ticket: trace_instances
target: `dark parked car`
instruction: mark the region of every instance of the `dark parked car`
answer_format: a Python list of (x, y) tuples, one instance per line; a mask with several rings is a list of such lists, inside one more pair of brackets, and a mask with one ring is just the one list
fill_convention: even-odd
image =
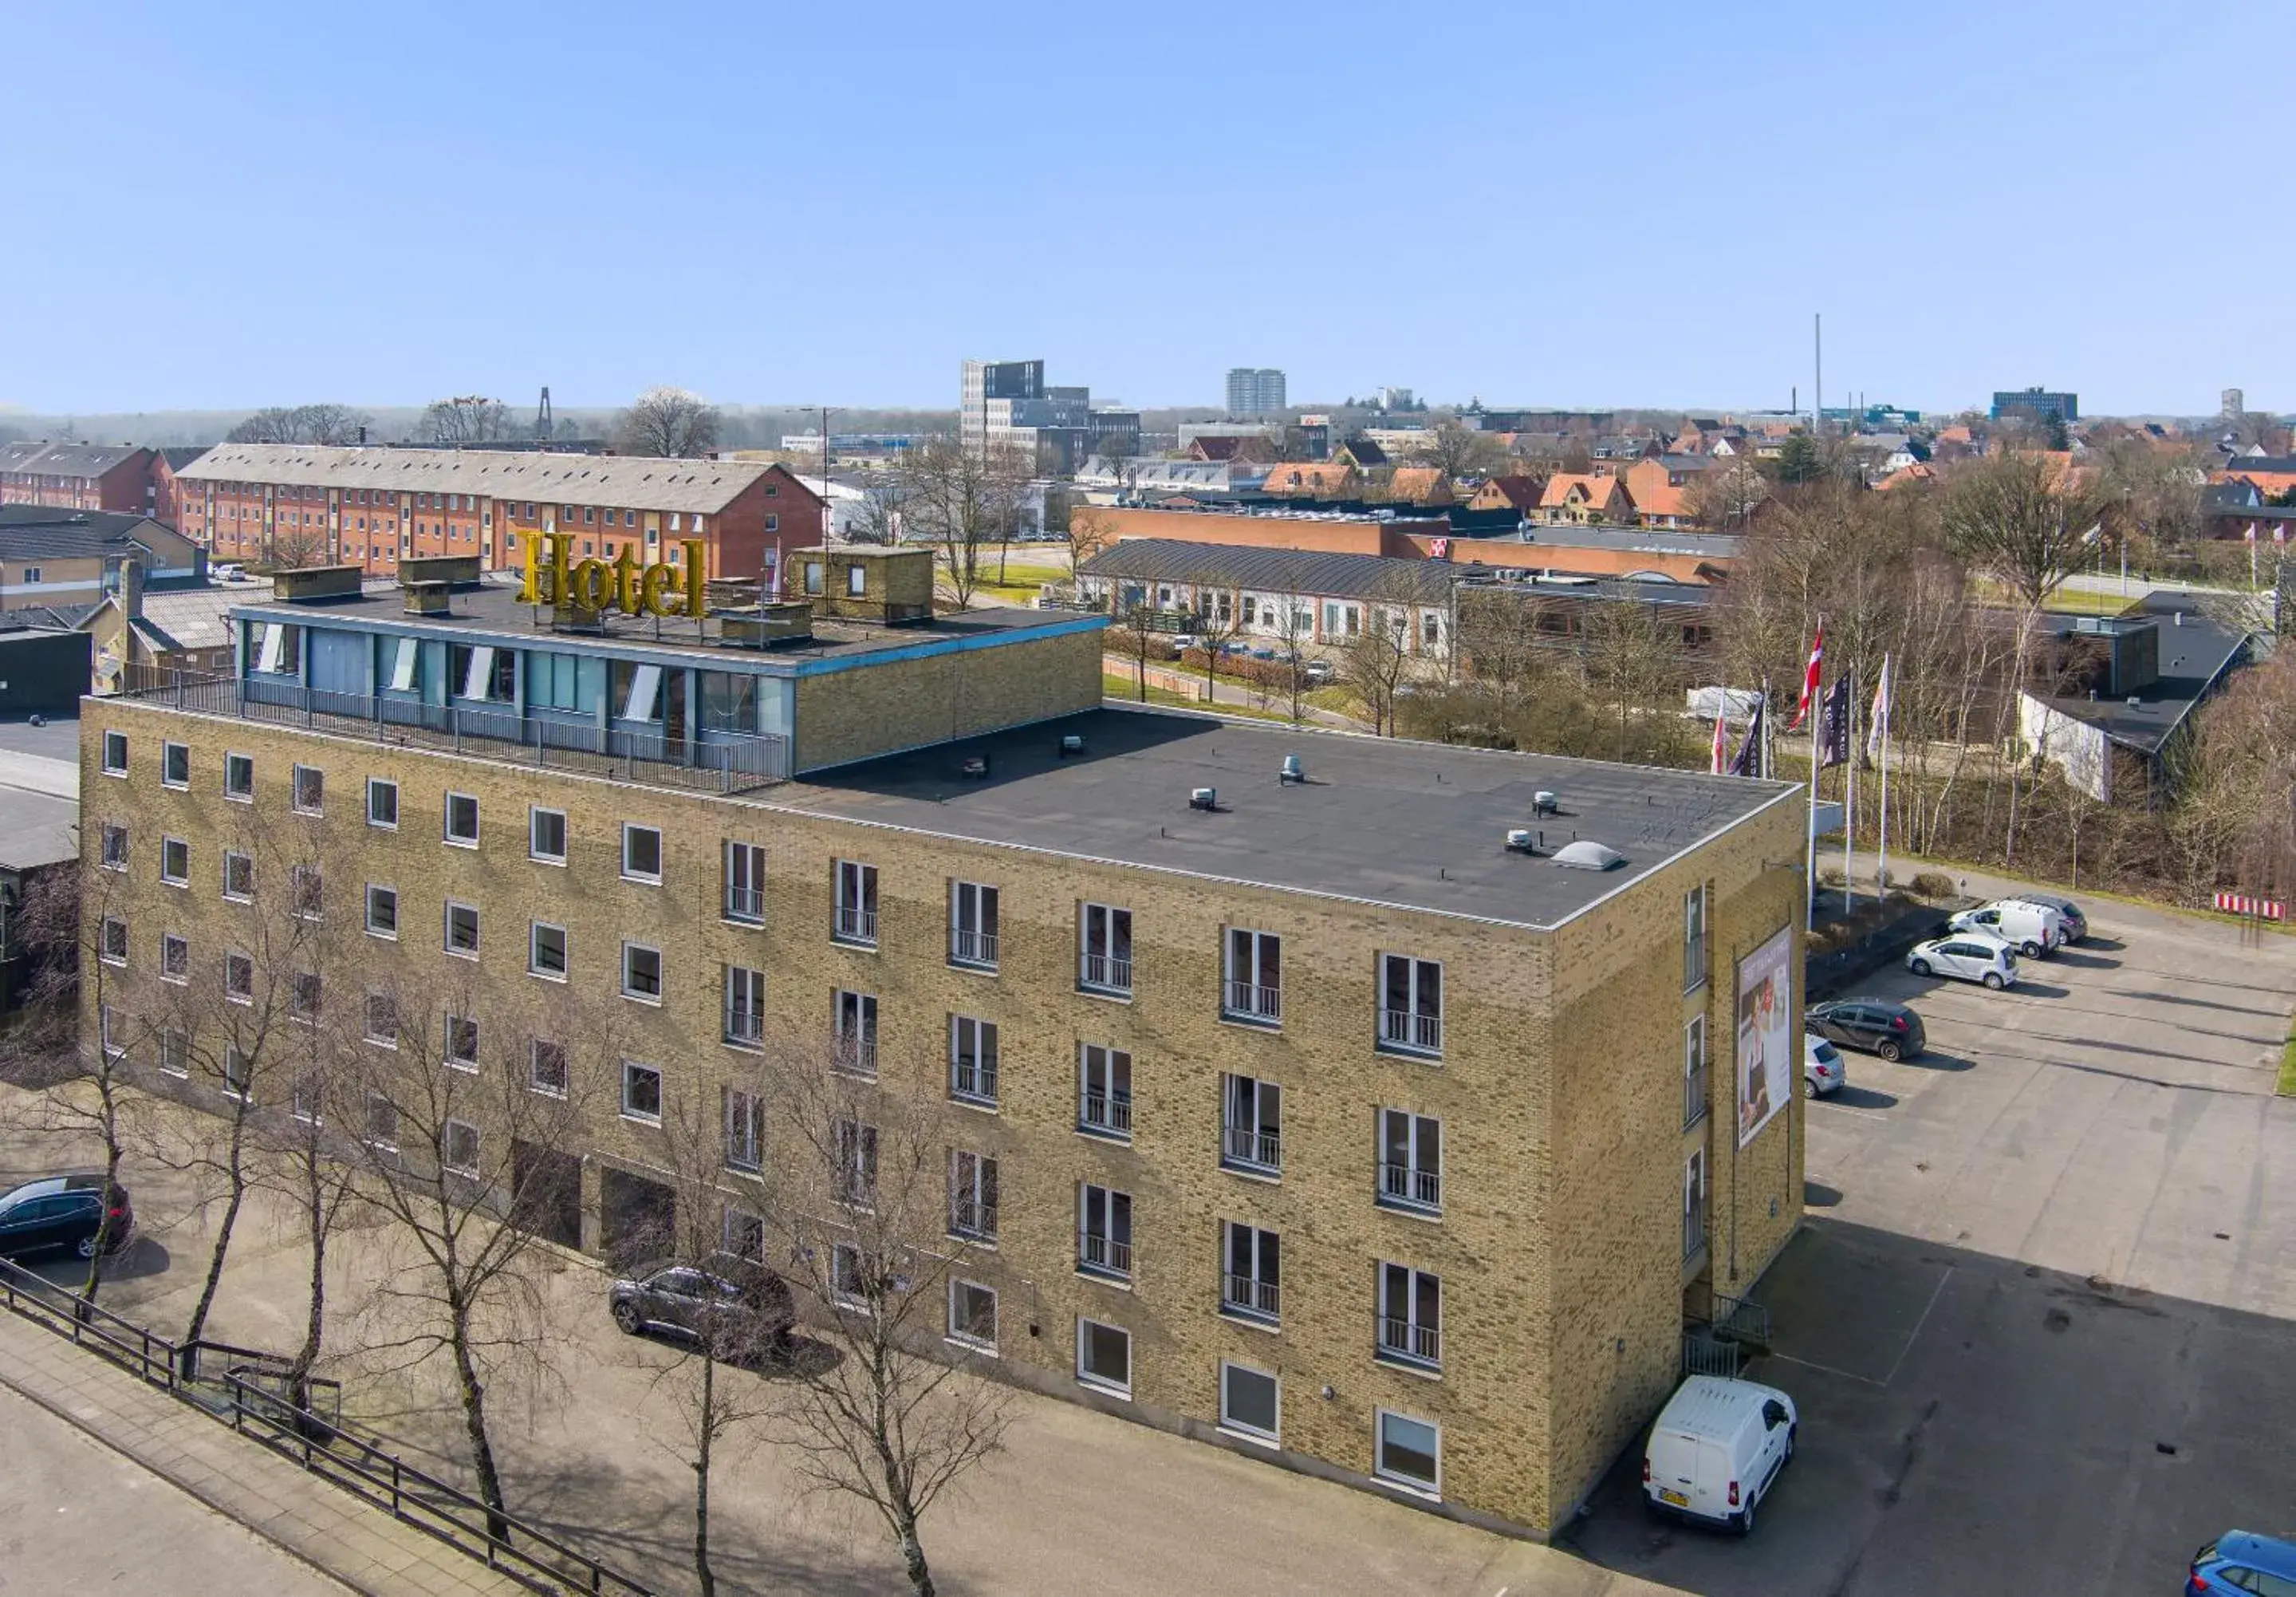
[(673, 1265), (651, 1269), (615, 1281), (610, 1290), (610, 1308), (617, 1326), (632, 1336), (652, 1329), (698, 1338), (711, 1326), (721, 1326), (743, 1337), (784, 1338), (794, 1318), (792, 1297), (787, 1283), (769, 1271), (758, 1270), (744, 1282), (689, 1266)]
[(2085, 939), (2089, 928), (2084, 915), (2073, 901), (2054, 893), (2040, 892), (2018, 892), (2012, 896), (2024, 901), (2037, 904), (2057, 910), (2064, 924), (2066, 943), (2078, 943)]
[(1903, 1004), (1877, 999), (1852, 998), (1822, 1003), (1808, 1008), (1805, 1019), (1806, 1029), (1837, 1044), (1872, 1053), (1888, 1061), (1919, 1056), (1925, 1049), (1925, 1032), (1918, 1014)]
[(2213, 1593), (2257, 1593), (2267, 1597), (2290, 1597), (2296, 1593), (2296, 1541), (2233, 1529), (2196, 1552), (2185, 1590), (2188, 1597), (2207, 1597)]
[(86, 1260), (95, 1256), (99, 1234), (104, 1235), (106, 1252), (116, 1253), (135, 1239), (135, 1219), (129, 1197), (123, 1186), (111, 1186), (107, 1205), (101, 1175), (67, 1175), (36, 1180), (0, 1196), (0, 1256), (13, 1260), (67, 1250)]

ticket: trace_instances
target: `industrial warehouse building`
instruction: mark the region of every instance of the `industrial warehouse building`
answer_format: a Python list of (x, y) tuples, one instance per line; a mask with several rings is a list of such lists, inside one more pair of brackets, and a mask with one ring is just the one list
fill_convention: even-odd
[[(1562, 1522), (1671, 1390), (1687, 1317), (1744, 1292), (1788, 1238), (1801, 1205), (1800, 790), (1765, 782), (1287, 729), (1101, 704), (1101, 617), (1013, 611), (917, 616), (922, 552), (805, 550), (795, 602), (672, 620), (564, 612), (416, 575), (404, 593), (305, 583), (235, 610), (233, 671), (89, 705), (83, 727), (86, 860), (107, 976), (89, 1034), (110, 1038), (184, 986), (237, 981), (255, 887), (234, 841), (255, 829), (310, 852), (291, 891), (353, 947), (348, 985), (452, 972), (472, 996), (447, 1023), (446, 1057), (532, 1059), (536, 1091), (566, 1091), (564, 1036), (580, 1001), (611, 1006), (614, 1054), (577, 1146), (535, 1152), (565, 1180), (564, 1238), (601, 1255), (661, 1163), (665, 1100), (724, 1103), (726, 1246), (740, 1248), (776, 1135), (743, 1099), (761, 1031), (821, 1037), (860, 1091), (947, 1114), (950, 1230), (972, 1252), (947, 1330), (1013, 1381), (1481, 1522), (1543, 1533)], [(359, 1013), (360, 994), (327, 992), (328, 1013)], [(504, 1131), (474, 1115), (468, 1148)]]

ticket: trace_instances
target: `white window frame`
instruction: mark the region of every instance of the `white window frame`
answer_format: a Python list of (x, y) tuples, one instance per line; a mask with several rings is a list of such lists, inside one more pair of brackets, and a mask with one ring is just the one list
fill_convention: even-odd
[(1221, 1079), (1221, 1137), (1218, 1159), (1223, 1168), (1264, 1177), (1280, 1176), (1283, 1167), (1283, 1106), (1288, 1095), (1279, 1083), (1239, 1073), (1223, 1073)]
[[(563, 1099), (568, 1096), (570, 1087), (570, 1060), (564, 1045), (550, 1039), (530, 1036), (529, 1040), (529, 1090), (545, 1096)], [(545, 1081), (541, 1066), (545, 1051), (554, 1054), (557, 1066), (557, 1082), (554, 1086)]]
[[(366, 824), (373, 828), (395, 831), (398, 829), (399, 801), (398, 785), (395, 780), (370, 777), (366, 783)], [(388, 794), (389, 819), (379, 819), (377, 812), (377, 799)]]
[(322, 920), (324, 913), (324, 876), (317, 868), (303, 864), (290, 866), (289, 897), (289, 913), (296, 918), (315, 922)]
[[(1133, 918), (1129, 909), (1097, 901), (1086, 901), (1078, 907), (1078, 989), (1087, 993), (1130, 1000), (1135, 989)], [(1103, 952), (1096, 955), (1092, 952), (1095, 911), (1100, 918)], [(1119, 917), (1122, 917), (1122, 955), (1117, 954)]]
[[(832, 1033), (833, 1050), (832, 1069), (843, 1074), (873, 1080), (876, 1078), (879, 1009), (875, 995), (851, 989), (838, 989), (833, 992)], [(845, 1025), (848, 1008), (851, 1008), (854, 1024), (849, 1029)]]
[(156, 1067), (161, 1074), (178, 1079), (188, 1079), (190, 1071), (190, 1038), (187, 1033), (174, 1028), (163, 1028), (159, 1032)]
[[(252, 803), (254, 794), (254, 760), (251, 754), (235, 752), (226, 752), (223, 762), (223, 797), (233, 802)], [(244, 786), (234, 787), (233, 778), (235, 770), (244, 774), (245, 779)]]
[(879, 946), (877, 868), (865, 862), (840, 858), (833, 864), (833, 901), (832, 939), (846, 945), (874, 949)]
[[(1443, 963), (1413, 955), (1383, 951), (1379, 957), (1375, 992), (1378, 1008), (1377, 1046), (1381, 1050), (1439, 1059), (1443, 1052), (1443, 1002), (1447, 984)], [(1431, 1015), (1423, 1004), (1431, 975), (1434, 998)], [(1398, 1010), (1390, 1002), (1399, 984), (1404, 1008)]]
[[(1081, 1041), (1078, 1047), (1078, 1130), (1084, 1134), (1128, 1143), (1133, 1135), (1132, 1057), (1128, 1050)], [(1091, 1099), (1100, 1097), (1104, 1104), (1103, 1120), (1095, 1121), (1089, 1116)], [(1115, 1085), (1117, 1060), (1123, 1060), (1124, 1090), (1119, 1100)], [(1095, 1063), (1099, 1066), (1101, 1090), (1095, 1094), (1093, 1086)]]
[(722, 918), (729, 923), (753, 926), (764, 924), (766, 851), (763, 844), (728, 838), (724, 845), (723, 868)]
[[(188, 984), (190, 980), (190, 953), (188, 939), (180, 934), (164, 931), (161, 934), (159, 975), (160, 980), (180, 985)], [(171, 974), (170, 953), (180, 955)]]
[(129, 773), (129, 744), (127, 735), (121, 731), (108, 729), (103, 733), (100, 763), (102, 775), (124, 778)]
[[(567, 812), (539, 806), (529, 805), (529, 858), (535, 861), (562, 867), (568, 863), (569, 827)], [(556, 824), (558, 847), (554, 852), (545, 850), (540, 839), (539, 827), (545, 817), (554, 819)]]
[[(570, 962), (570, 938), (566, 927), (555, 924), (529, 920), (528, 973), (538, 978), (562, 984), (568, 982)], [(539, 958), (545, 932), (557, 934), (559, 965), (555, 970), (545, 967)]]
[[(365, 929), (367, 934), (383, 940), (397, 941), (398, 937), (398, 895), (394, 887), (383, 884), (367, 883), (365, 889)], [(382, 895), (389, 902), (389, 923), (387, 926), (379, 925), (376, 911), (378, 895)]]
[[(1381, 1406), (1375, 1410), (1372, 1478), (1389, 1487), (1438, 1502), (1441, 1497), (1442, 1455), (1440, 1423)], [(1387, 1420), (1390, 1418), (1428, 1428), (1435, 1433), (1435, 1479), (1431, 1484), (1389, 1470), (1384, 1462)]]
[[(1224, 1020), (1267, 1028), (1281, 1026), (1283, 964), (1282, 934), (1232, 926), (1222, 928), (1223, 979), (1219, 1016)], [(1271, 973), (1276, 978), (1271, 982), (1266, 979)]]
[[(1219, 1312), (1224, 1315), (1268, 1326), (1281, 1324), (1282, 1234), (1272, 1228), (1244, 1222), (1223, 1221), (1221, 1228), (1219, 1265), (1222, 1275)], [(1241, 1239), (1250, 1267), (1248, 1271), (1234, 1270)], [(1233, 1277), (1248, 1284), (1248, 1296), (1241, 1300), (1232, 1296), (1234, 1287)]]
[[(163, 836), (160, 852), (160, 878), (162, 884), (186, 888), (190, 884), (190, 844), (187, 839)], [(180, 856), (181, 867), (171, 872), (169, 861), (171, 850)]]
[(951, 1099), (960, 1103), (993, 1108), (998, 1105), (1000, 1038), (998, 1024), (972, 1016), (951, 1014), (948, 1030), (947, 1087)]
[(1709, 885), (1702, 884), (1684, 896), (1685, 963), (1685, 992), (1694, 992), (1707, 982), (1710, 934), (1710, 903)]
[[(446, 794), (442, 806), (442, 841), (448, 846), (475, 850), (480, 846), (481, 826), (480, 800), (477, 794), (450, 791)], [(470, 812), (470, 828), (467, 834), (458, 832), (455, 824), (457, 803), (467, 803)]]
[[(450, 1117), (443, 1123), (439, 1153), (441, 1169), (447, 1173), (472, 1179), (478, 1178), (480, 1167), (481, 1132), (478, 1126), (467, 1121)], [(457, 1162), (455, 1154), (458, 1133), (468, 1133), (469, 1157), (466, 1162)]]
[[(620, 1114), (622, 1118), (640, 1124), (659, 1126), (661, 1123), (661, 1103), (663, 1092), (663, 1076), (660, 1068), (626, 1058), (622, 1063), (620, 1098)], [(639, 1075), (650, 1075), (653, 1083), (654, 1107), (650, 1111), (634, 1108), (631, 1088)]]
[[(620, 994), (627, 1000), (659, 1007), (664, 1001), (663, 990), (666, 984), (661, 952), (659, 948), (626, 940), (621, 943)], [(652, 955), (654, 971), (653, 991), (649, 994), (633, 985), (633, 954)]]
[[(952, 1274), (949, 1280), (946, 1339), (955, 1346), (993, 1356), (999, 1354), (998, 1331), (999, 1299), (996, 1288)], [(989, 1329), (985, 1337), (967, 1328), (971, 1322), (960, 1316), (957, 1305), (960, 1292), (974, 1292), (987, 1297)]]
[[(1280, 1445), (1282, 1398), (1281, 1374), (1236, 1361), (1222, 1359), (1219, 1365), (1218, 1425), (1224, 1432), (1265, 1445)], [(1266, 1379), (1274, 1387), (1275, 1398), (1275, 1426), (1272, 1428), (1263, 1428), (1252, 1423), (1237, 1420), (1231, 1410), (1228, 1379), (1231, 1371)]]
[[(322, 768), (299, 763), (293, 766), (291, 775), (291, 807), (296, 813), (315, 816), (324, 814), (324, 773)], [(317, 802), (307, 802), (306, 783), (316, 785)]]
[(950, 885), (948, 962), (955, 967), (994, 973), (998, 967), (1001, 893), (995, 885), (956, 879)]
[[(947, 1234), (989, 1248), (996, 1245), (1000, 1227), (1001, 1172), (997, 1157), (971, 1148), (951, 1148), (948, 1165), (949, 1205), (947, 1218)], [(964, 1218), (968, 1213), (972, 1217), (968, 1223)]]
[[(1128, 1282), (1136, 1279), (1133, 1237), (1133, 1195), (1128, 1190), (1094, 1181), (1078, 1182), (1076, 1218), (1077, 1240), (1076, 1266), (1078, 1272), (1090, 1277)], [(1087, 1229), (1095, 1192), (1102, 1196), (1103, 1232), (1095, 1234)], [(1090, 1241), (1101, 1241), (1103, 1258), (1096, 1262), (1088, 1259)], [(1119, 1239), (1116, 1223), (1119, 1198), (1123, 1199), (1124, 1235)]]
[[(764, 1218), (755, 1212), (728, 1202), (723, 1206), (718, 1252), (725, 1256), (759, 1265), (764, 1264), (767, 1244)], [(755, 1249), (746, 1248), (739, 1245), (744, 1236), (754, 1239)]]
[[(475, 960), (479, 958), (482, 943), (480, 910), (478, 906), (465, 901), (448, 899), (445, 904), (442, 923), (442, 949), (450, 957)], [(472, 940), (467, 949), (455, 946), (455, 918), (458, 911), (467, 912)]]
[[(253, 901), (255, 894), (255, 860), (251, 854), (241, 851), (226, 849), (223, 855), (222, 897), (226, 901), (245, 903)], [(247, 877), (243, 888), (234, 889), (233, 884), (234, 865), (243, 865)]]
[(105, 821), (101, 827), (99, 861), (101, 868), (119, 871), (128, 870), (130, 862), (130, 831), (126, 825)]
[[(160, 783), (162, 787), (180, 791), (188, 791), (191, 785), (191, 751), (188, 744), (163, 739), (161, 746), (161, 764)], [(170, 777), (170, 765), (179, 758), (182, 767), (182, 776)]]
[(129, 930), (126, 918), (116, 916), (104, 916), (101, 921), (98, 956), (100, 963), (125, 968), (129, 964)]
[[(254, 964), (251, 957), (241, 951), (227, 951), (225, 958), (224, 987), (226, 1002), (248, 1005), (253, 1003)], [(247, 979), (244, 987), (234, 989), (232, 981), (235, 963), (245, 970)]]
[[(624, 880), (658, 885), (663, 882), (666, 864), (666, 839), (661, 827), (638, 823), (625, 822), (622, 827), (621, 876)], [(635, 867), (632, 862), (632, 845), (635, 838), (650, 834), (653, 839), (654, 868), (651, 872)]]
[[(467, 1074), (477, 1074), (480, 1068), (480, 1023), (476, 1017), (448, 1012), (444, 1017), (440, 1058), (446, 1067)], [(468, 1052), (463, 1051), (459, 1045), (460, 1036), (467, 1034), (469, 1044)]]
[[(1133, 1336), (1128, 1328), (1079, 1314), (1076, 1328), (1075, 1366), (1077, 1381), (1088, 1388), (1129, 1401), (1133, 1394), (1133, 1373), (1136, 1362)], [(1088, 1343), (1088, 1327), (1116, 1332), (1124, 1338), (1126, 1367), (1121, 1383), (1086, 1368), (1086, 1352)]]
[(724, 1134), (724, 1162), (729, 1172), (753, 1176), (762, 1172), (764, 1146), (764, 1103), (760, 1094), (745, 1089), (727, 1086), (721, 1089), (721, 1106)]
[[(1441, 1185), (1445, 1139), (1441, 1117), (1398, 1107), (1382, 1107), (1375, 1116), (1375, 1201), (1382, 1206), (1424, 1215), (1439, 1216), (1442, 1211)], [(1399, 1166), (1389, 1157), (1394, 1147), (1392, 1132), (1398, 1119), (1403, 1124), (1403, 1162)], [(1426, 1170), (1422, 1146), (1426, 1127), (1433, 1127), (1433, 1169)]]
[[(1444, 1309), (1440, 1273), (1383, 1258), (1375, 1262), (1376, 1315), (1375, 1357), (1405, 1368), (1439, 1371), (1443, 1362)], [(1436, 1313), (1431, 1329), (1419, 1320), (1419, 1285), (1423, 1279), (1435, 1282)], [(1406, 1326), (1412, 1346), (1398, 1348), (1387, 1343), (1387, 1323), (1392, 1320)], [(1390, 1300), (1390, 1271), (1404, 1272), (1402, 1313), (1393, 1312), (1397, 1305)], [(1431, 1355), (1416, 1351), (1420, 1338), (1431, 1332), (1435, 1351)]]
[[(394, 999), (386, 992), (369, 991), (364, 997), (361, 1008), (361, 1033), (363, 1041), (375, 1046), (394, 1050), (398, 1047), (399, 1017)], [(388, 1021), (387, 1029), (378, 1031), (376, 1025), (378, 1012)], [(379, 1012), (376, 1007), (378, 1001), (388, 1008)]]
[(723, 1015), (722, 1040), (730, 1046), (753, 1050), (762, 1047), (766, 991), (766, 975), (761, 969), (728, 963), (723, 967), (722, 992)]

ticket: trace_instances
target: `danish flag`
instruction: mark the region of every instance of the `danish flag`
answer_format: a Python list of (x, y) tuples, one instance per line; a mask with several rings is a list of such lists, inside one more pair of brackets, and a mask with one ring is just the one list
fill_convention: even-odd
[(1798, 729), (1803, 723), (1818, 694), (1823, 651), (1823, 616), (1817, 622), (1803, 682), (1793, 719), (1788, 729), (1790, 732)]

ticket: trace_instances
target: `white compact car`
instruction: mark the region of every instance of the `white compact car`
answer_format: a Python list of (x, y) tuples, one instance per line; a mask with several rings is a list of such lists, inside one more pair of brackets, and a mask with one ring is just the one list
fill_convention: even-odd
[(1751, 1533), (1757, 1508), (1795, 1450), (1799, 1414), (1792, 1398), (1783, 1390), (1753, 1382), (1715, 1376), (1692, 1376), (1683, 1382), (1655, 1421), (1647, 1442), (1643, 1473), (1646, 1502), (1652, 1511), (1681, 1515)]
[(2026, 901), (2011, 899), (1997, 901), (1953, 915), (1947, 924), (1950, 932), (1979, 932), (2015, 946), (2026, 959), (2046, 958), (2069, 940), (2063, 916), (2053, 908)]
[(1998, 991), (2014, 984), (2018, 977), (2016, 951), (1998, 938), (1974, 932), (1960, 932), (1918, 944), (1907, 954), (1906, 966), (1914, 975), (1937, 975), (1980, 984)]
[(1806, 1032), (1804, 1037), (1803, 1091), (1805, 1096), (1813, 1098), (1832, 1093), (1846, 1083), (1846, 1066), (1838, 1050), (1832, 1041)]

